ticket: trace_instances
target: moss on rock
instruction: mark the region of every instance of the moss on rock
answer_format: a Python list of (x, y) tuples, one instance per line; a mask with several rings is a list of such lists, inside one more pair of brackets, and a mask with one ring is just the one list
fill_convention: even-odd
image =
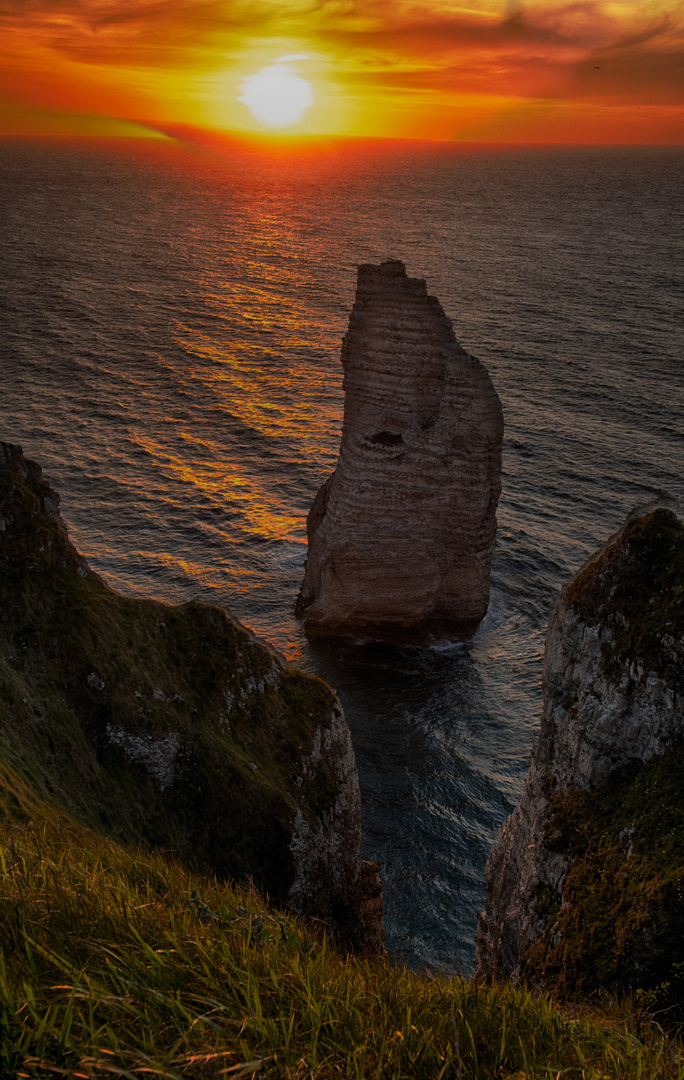
[(172, 850), (190, 865), (239, 880), (249, 877), (274, 900), (286, 901), (297, 872), (292, 830), (296, 816), (314, 833), (326, 819), (328, 832), (335, 832), (344, 864), (338, 877), (348, 877), (346, 891), (329, 883), (323, 909), (309, 912), (323, 918), (332, 911), (353, 923), (360, 863), (358, 786), (352, 754), (346, 808), (339, 812), (342, 777), (336, 748), (325, 757), (314, 750), (333, 722), (349, 740), (335, 695), (322, 681), (284, 666), (277, 654), (221, 608), (191, 601), (178, 607), (118, 595), (93, 573), (71, 544), (58, 513), (58, 497), (44, 481), (38, 466), (25, 460), (19, 448), (0, 443), (0, 759), (19, 774), (37, 795), (64, 809), (81, 822), (119, 841)]
[(576, 576), (564, 592), (564, 599), (588, 626), (599, 625), (610, 632), (612, 639), (604, 657), (606, 671), (619, 681), (626, 667), (641, 663), (643, 668), (670, 677), (681, 686), (684, 682), (684, 526), (669, 508), (657, 507), (645, 514), (634, 513), (617, 538), (613, 538)]
[(478, 971), (484, 976), (522, 978), (571, 998), (602, 989), (612, 992), (638, 992), (649, 1004), (680, 1008), (684, 986), (684, 918), (682, 911), (684, 873), (684, 526), (661, 500), (633, 510), (623, 528), (581, 569), (562, 594), (549, 623), (543, 683), (543, 713), (522, 800), (496, 838), (487, 868), (487, 908), (478, 930)]
[(618, 769), (597, 792), (572, 792), (552, 800), (545, 828), (547, 848), (568, 858), (569, 867), (561, 895), (549, 915), (543, 935), (523, 956), (523, 975), (569, 997), (602, 989), (614, 992), (639, 992), (649, 1004), (677, 1011), (678, 1019), (683, 1019), (684, 960), (684, 743), (679, 745), (648, 763), (634, 762)]

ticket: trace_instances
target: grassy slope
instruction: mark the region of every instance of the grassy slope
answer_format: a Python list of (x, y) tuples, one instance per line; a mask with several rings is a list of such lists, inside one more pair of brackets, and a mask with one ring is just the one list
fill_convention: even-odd
[[(513, 987), (484, 988), (464, 981), (422, 978), (379, 961), (347, 959), (257, 897), (186, 869), (208, 863), (237, 877), (245, 869), (235, 857), (235, 836), (253, 836), (260, 886), (282, 897), (291, 868), (272, 866), (271, 827), (264, 829), (265, 807), (276, 822), (290, 817), (291, 764), (311, 743), (317, 717), (332, 707), (332, 695), (322, 683), (286, 671), (280, 691), (255, 699), (252, 688), (269, 672), (269, 653), (249, 645), (249, 636), (220, 610), (194, 604), (175, 609), (116, 596), (84, 568), (54, 519), (38, 512), (35, 500), (52, 495), (34, 472), (22, 490), (0, 490), (0, 509), (12, 500), (13, 530), (25, 540), (2, 568), (0, 685), (0, 1076), (214, 1076), (256, 1072), (272, 1077), (465, 1077), (564, 1076), (593, 1077), (682, 1076), (676, 1051), (658, 1037), (643, 1045), (620, 1024), (587, 1015), (565, 1016), (552, 1004)], [(154, 739), (174, 729), (190, 748), (179, 764), (178, 789), (160, 793), (143, 766), (127, 764), (105, 738), (109, 723)], [(218, 833), (230, 841), (222, 855), (206, 817), (206, 793), (195, 790), (201, 774), (227, 810)], [(158, 843), (166, 834), (187, 865), (105, 839), (102, 832), (129, 844)], [(240, 705), (230, 713), (230, 733), (221, 717), (228, 693)], [(211, 777), (218, 758), (224, 770)], [(281, 745), (277, 731), (290, 732)]]
[(621, 1023), (597, 1015), (564, 1013), (547, 999), (535, 999), (523, 989), (481, 987), (463, 980), (422, 977), (382, 961), (345, 958), (288, 917), (266, 907), (256, 893), (237, 890), (210, 878), (190, 875), (184, 866), (158, 855), (124, 849), (47, 808), (15, 775), (3, 770), (5, 817), (0, 826), (0, 1070), (2, 1078), (51, 1076), (210, 1077), (260, 1074), (272, 1078), (331, 1078), (564, 1077), (593, 1080), (605, 1077), (683, 1077), (677, 1050), (657, 1033), (641, 1041)]
[[(172, 849), (196, 867), (240, 878), (250, 875), (271, 895), (284, 899), (295, 875), (289, 845), (303, 756), (310, 755), (317, 727), (328, 725), (336, 699), (324, 682), (278, 664), (274, 655), (223, 609), (197, 603), (174, 606), (119, 596), (90, 571), (69, 542), (61, 522), (44, 508), (58, 499), (31, 462), (0, 469), (0, 540), (0, 757), (43, 797), (92, 827), (120, 841)], [(336, 799), (336, 779), (327, 761), (308, 773), (304, 800), (298, 800), (312, 827)], [(146, 760), (131, 760), (125, 742), (167, 757), (169, 741), (178, 748), (165, 784), (158, 783)]]

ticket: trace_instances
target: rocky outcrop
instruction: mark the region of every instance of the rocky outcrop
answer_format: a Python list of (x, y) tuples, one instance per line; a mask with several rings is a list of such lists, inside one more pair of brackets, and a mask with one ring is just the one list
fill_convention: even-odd
[(425, 280), (409, 278), (401, 261), (359, 266), (356, 299), (342, 348), (345, 400), (343, 429), (338, 466), (319, 491), (308, 517), (308, 560), (297, 609), (310, 636), (343, 634), (409, 642), (424, 642), (444, 637), (463, 640), (473, 635), (488, 607), (490, 568), (496, 529), (495, 513), (500, 490), (502, 430), (502, 408), (485, 367), (461, 347), (437, 299), (428, 295)]
[(324, 921), (341, 942), (361, 949), (381, 946), (381, 920), (365, 918), (368, 868), (362, 863), (359, 783), (350, 735), (336, 696), (323, 682), (286, 666), (281, 657), (222, 609), (194, 602), (175, 606), (120, 596), (107, 587), (70, 543), (58, 509), (59, 498), (17, 446), (0, 443), (0, 758), (42, 797), (82, 822), (118, 840), (172, 850), (190, 865), (239, 880), (249, 877), (276, 902), (287, 902), (300, 914)]
[[(553, 977), (575, 969), (590, 987), (615, 985), (629, 988), (644, 982), (647, 973), (641, 956), (658, 954), (657, 939), (682, 904), (671, 882), (684, 879), (684, 856), (664, 856), (681, 825), (672, 825), (672, 779), (681, 774), (680, 747), (684, 731), (684, 528), (668, 505), (651, 504), (633, 511), (623, 528), (581, 570), (562, 594), (549, 625), (543, 683), (543, 711), (523, 798), (497, 835), (487, 867), (487, 897), (477, 936), (478, 975), (495, 979), (524, 977), (548, 986)], [(681, 951), (681, 932), (667, 946), (673, 955)]]

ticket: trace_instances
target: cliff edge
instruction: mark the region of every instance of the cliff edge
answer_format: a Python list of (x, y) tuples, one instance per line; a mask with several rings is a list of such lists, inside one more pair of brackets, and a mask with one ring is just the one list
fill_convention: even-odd
[(342, 437), (337, 467), (318, 493), (308, 517), (308, 559), (297, 609), (310, 636), (345, 634), (419, 644), (440, 638), (465, 639), (472, 636), (486, 612), (500, 483), (503, 422), (500, 402), (485, 367), (460, 346), (437, 298), (428, 295), (425, 280), (408, 277), (403, 262), (388, 261), (379, 265), (359, 265), (356, 297), (342, 349), (345, 400)]
[(336, 695), (321, 681), (284, 665), (280, 657), (223, 609), (196, 602), (175, 606), (117, 595), (94, 573), (69, 541), (58, 507), (59, 500), (35, 463), (25, 459), (20, 447), (0, 442), (0, 764), (28, 784), (38, 796), (114, 840), (170, 850), (190, 866), (242, 881), (249, 877), (272, 901), (289, 904), (298, 914), (322, 920), (342, 944), (363, 949), (381, 949), (382, 921), (376, 866), (362, 863), (359, 783), (350, 734)]
[(669, 506), (652, 504), (633, 511), (623, 528), (580, 571), (563, 592), (549, 624), (543, 682), (543, 712), (523, 797), (496, 837), (488, 864), (486, 909), (478, 927), (476, 966), (480, 977), (522, 979), (568, 994), (599, 989), (635, 991), (663, 997), (684, 986), (684, 926), (680, 915), (684, 873), (684, 803), (681, 797), (684, 775), (684, 527)]

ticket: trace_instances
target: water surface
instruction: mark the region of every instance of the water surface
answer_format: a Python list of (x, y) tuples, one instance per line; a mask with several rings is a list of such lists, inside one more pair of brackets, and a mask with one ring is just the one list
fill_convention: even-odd
[[(684, 501), (684, 422), (681, 335), (684, 235), (680, 190), (684, 151), (665, 148), (479, 149), (442, 144), (340, 143), (288, 152), (238, 146), (222, 157), (163, 141), (0, 143), (1, 439), (21, 443), (60, 492), (72, 540), (117, 590), (177, 602), (196, 597), (226, 606), (298, 664), (328, 680), (340, 695), (354, 738), (362, 783), (366, 853), (383, 863), (389, 947), (413, 964), (470, 970), (477, 910), (483, 905), (483, 865), (496, 830), (520, 794), (540, 707), (540, 676), (546, 622), (560, 588), (635, 505), (664, 492)], [(475, 639), (466, 645), (411, 650), (349, 641), (309, 645), (292, 613), (306, 553), (305, 517), (316, 491), (335, 465), (341, 427), (342, 379), (339, 350), (354, 292), (357, 263), (400, 257), (441, 301), (463, 345), (487, 364), (505, 410), (504, 472), (490, 611)]]

